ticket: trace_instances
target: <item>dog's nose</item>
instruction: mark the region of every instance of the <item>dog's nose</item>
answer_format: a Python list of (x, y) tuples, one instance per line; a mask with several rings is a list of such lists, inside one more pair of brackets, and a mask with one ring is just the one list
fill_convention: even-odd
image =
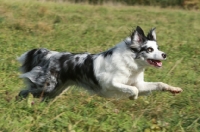
[(165, 53), (162, 53), (162, 57), (165, 59), (167, 56)]

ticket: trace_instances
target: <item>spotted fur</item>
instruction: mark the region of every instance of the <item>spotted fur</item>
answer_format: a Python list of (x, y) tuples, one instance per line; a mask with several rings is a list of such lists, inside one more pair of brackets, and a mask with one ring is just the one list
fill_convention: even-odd
[(21, 55), (18, 60), (22, 63), (21, 70), (22, 74), (20, 77), (24, 79), (26, 83), (26, 89), (21, 91), (19, 94), (20, 96), (25, 97), (31, 92), (35, 97), (52, 98), (60, 94), (67, 88), (72, 85), (77, 85), (82, 87), (86, 89), (91, 92), (103, 97), (126, 98), (128, 97), (137, 99), (136, 98), (140, 95), (148, 93), (154, 90), (166, 90), (170, 91), (174, 93), (178, 93), (182, 91), (180, 88), (171, 86), (167, 84), (160, 82), (144, 82), (144, 72), (145, 68), (149, 66), (159, 67), (163, 66), (161, 61), (166, 59), (166, 54), (158, 49), (156, 38), (155, 28), (150, 30), (150, 31), (146, 37), (142, 29), (138, 26), (131, 34), (131, 35), (121, 42), (112, 48), (104, 52), (96, 54), (84, 53), (74, 54), (76, 53), (51, 51), (45, 48), (35, 49), (29, 51)]

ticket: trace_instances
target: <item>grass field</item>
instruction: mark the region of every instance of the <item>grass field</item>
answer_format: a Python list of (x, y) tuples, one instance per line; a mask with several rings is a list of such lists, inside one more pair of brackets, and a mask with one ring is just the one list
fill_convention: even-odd
[[(174, 9), (165, 9), (154, 7), (125, 6), (119, 5), (115, 6), (111, 5), (95, 6), (80, 4), (41, 2), (34, 0), (18, 0), (12, 1), (4, 0), (0, 0), (0, 98), (0, 131), (5, 132), (65, 132), (144, 132), (200, 132), (200, 45), (200, 12)], [(138, 25), (140, 25), (146, 32), (153, 27), (157, 27), (157, 37), (160, 48), (168, 54), (168, 59), (164, 61), (161, 69), (150, 68), (146, 70), (145, 77), (145, 81), (160, 81), (183, 88), (184, 92), (174, 97), (171, 93), (155, 92), (146, 97), (140, 97), (136, 100), (120, 100), (106, 99), (95, 96), (90, 96), (86, 91), (73, 87), (68, 91), (62, 95), (48, 103), (40, 103), (40, 99), (33, 99), (30, 94), (29, 98), (17, 102), (15, 98), (18, 93), (24, 86), (23, 81), (17, 77), (21, 74), (18, 67), (20, 66), (16, 60), (17, 57), (26, 51), (35, 48), (44, 47), (52, 50), (76, 52), (86, 52), (96, 53), (108, 49), (128, 36), (131, 30)]]

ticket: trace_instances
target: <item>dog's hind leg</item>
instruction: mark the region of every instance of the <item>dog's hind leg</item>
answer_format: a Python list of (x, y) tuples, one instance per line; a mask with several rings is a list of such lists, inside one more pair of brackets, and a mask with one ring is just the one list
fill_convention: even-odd
[(134, 86), (131, 86), (116, 82), (113, 82), (112, 84), (114, 88), (121, 92), (123, 92), (125, 94), (129, 94), (130, 95), (129, 98), (132, 99), (134, 98), (135, 99), (139, 98), (138, 97), (138, 93), (139, 93), (138, 89)]
[(18, 95), (19, 97), (26, 98), (30, 92), (28, 91), (30, 90), (21, 90)]
[(22, 98), (26, 98), (29, 94), (31, 94), (36, 98), (37, 98), (43, 97), (43, 93), (45, 91), (41, 88), (38, 88), (36, 84), (32, 83), (31, 81), (27, 79), (26, 82), (27, 88), (20, 91), (18, 95), (18, 96)]
[[(19, 97), (26, 98), (29, 94), (30, 93), (36, 98), (48, 98), (48, 95), (52, 93), (55, 88), (56, 88), (57, 84), (56, 78), (52, 75), (52, 76), (48, 74), (33, 74), (38, 72), (34, 72), (34, 70), (32, 71), (24, 74), (20, 77), (24, 78), (25, 82), (27, 86), (28, 87), (24, 90), (21, 90), (18, 95)], [(41, 76), (38, 76), (39, 75)]]
[(35, 97), (37, 98), (42, 97), (42, 93), (44, 93), (40, 91), (40, 92), (33, 91), (27, 90), (21, 90), (18, 95), (20, 97), (25, 98), (30, 94), (31, 94)]

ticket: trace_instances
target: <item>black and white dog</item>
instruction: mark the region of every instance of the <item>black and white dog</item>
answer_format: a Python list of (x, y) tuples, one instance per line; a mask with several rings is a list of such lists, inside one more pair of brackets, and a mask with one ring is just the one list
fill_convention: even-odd
[(105, 97), (124, 98), (137, 99), (139, 95), (145, 94), (155, 90), (169, 91), (173, 93), (178, 93), (183, 92), (181, 88), (171, 86), (167, 84), (160, 82), (144, 82), (144, 71), (146, 67), (150, 66), (157, 67), (161, 67), (162, 63), (161, 61), (166, 59), (166, 54), (158, 49), (156, 38), (155, 28), (151, 29), (146, 38), (142, 29), (138, 25), (135, 30), (131, 33), (130, 37), (128, 37), (123, 41), (118, 44), (114, 47), (104, 52), (96, 54), (85, 53), (77, 54), (66, 52), (61, 52), (51, 51), (43, 48), (39, 49), (34, 49), (27, 52), (21, 55), (18, 59), (22, 64), (21, 69), (22, 73), (21, 77), (24, 78), (27, 85), (26, 90), (22, 90), (19, 94), (20, 96), (25, 97), (30, 93), (32, 93), (34, 97), (52, 98), (58, 95), (71, 85), (77, 85), (83, 87), (88, 90), (100, 96)]

